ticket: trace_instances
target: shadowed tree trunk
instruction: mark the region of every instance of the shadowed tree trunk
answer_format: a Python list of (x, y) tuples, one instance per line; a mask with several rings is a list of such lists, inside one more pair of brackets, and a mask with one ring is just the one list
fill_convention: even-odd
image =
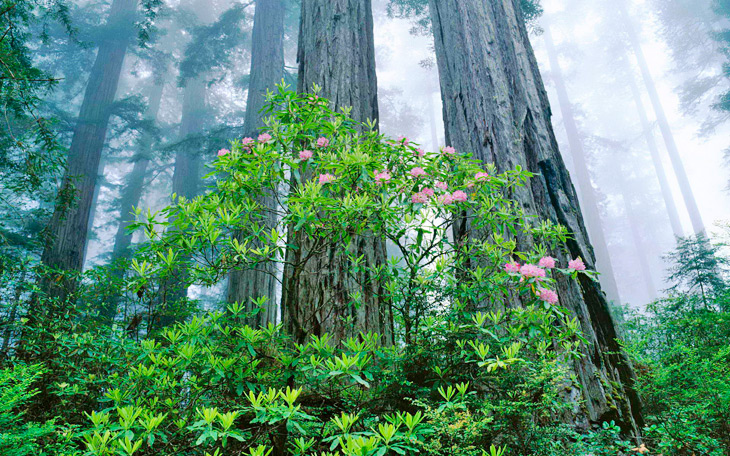
[(602, 220), (596, 192), (591, 181), (590, 171), (588, 167), (582, 141), (575, 118), (573, 107), (569, 97), (550, 30), (549, 25), (544, 22), (544, 39), (550, 63), (550, 68), (554, 81), (572, 158), (575, 168), (576, 178), (582, 203), (583, 211), (591, 241), (596, 253), (596, 266), (601, 275), (600, 279), (603, 288), (610, 300), (620, 303), (620, 297)]
[(632, 49), (636, 57), (638, 65), (658, 121), (659, 127), (672, 163), (695, 234), (705, 233), (705, 227), (698, 207), (681, 157), (656, 87), (654, 80), (643, 52), (639, 37), (627, 12), (624, 0), (620, 0), (617, 5), (623, 18)]
[[(134, 19), (137, 0), (114, 0), (111, 6), (106, 34), (100, 43), (95, 62), (92, 68), (69, 151), (67, 167), (59, 193), (59, 199), (48, 229), (48, 240), (42, 255), (42, 263), (48, 267), (70, 272), (80, 272), (83, 266), (85, 248), (88, 238), (88, 227), (102, 151), (105, 142), (111, 109), (115, 97), (126, 52), (134, 36)], [(49, 296), (62, 301), (77, 288), (76, 277), (60, 277), (49, 275), (41, 280), (41, 289)], [(74, 200), (68, 204), (69, 196)], [(35, 309), (31, 308), (31, 315)]]
[[(133, 167), (127, 177), (127, 181), (121, 194), (119, 224), (114, 239), (114, 245), (111, 258), (112, 263), (129, 256), (132, 239), (132, 234), (127, 231), (133, 216), (134, 208), (139, 205), (142, 195), (147, 171), (150, 161), (150, 155), (154, 137), (151, 133), (144, 133), (140, 139), (138, 146), (138, 151), (133, 158)], [(164, 85), (161, 80), (155, 83), (150, 93), (146, 115), (146, 119), (152, 122), (156, 122), (161, 103)], [(108, 300), (102, 310), (101, 316), (108, 321), (113, 321), (116, 315), (119, 298), (118, 293), (114, 293)], [(125, 272), (122, 268), (115, 266), (114, 274), (121, 278)]]
[[(354, 238), (348, 248), (353, 257), (363, 256), (363, 268), (357, 274), (346, 274), (352, 267), (341, 247), (327, 246), (323, 251), (311, 252), (312, 242), (302, 232), (290, 232), (289, 243), (297, 247), (288, 250), (282, 289), (282, 306), (285, 325), (296, 340), (302, 341), (310, 335), (331, 334), (337, 341), (362, 332), (377, 332), (385, 343), (392, 342), (391, 322), (392, 318), (388, 303), (384, 300), (381, 286), (368, 269), (386, 262), (386, 247), (384, 241), (367, 235)], [(299, 69), (298, 91), (303, 92), (311, 90), (314, 82), (322, 88), (322, 95), (330, 100), (334, 108), (352, 107), (352, 118), (361, 121), (378, 118), (372, 11), (370, 0), (303, 0), (302, 5), (298, 55)], [(352, 302), (355, 293), (360, 294), (360, 303), (356, 307)]]
[[(520, 9), (519, 0), (429, 0), (441, 84), (447, 144), (472, 153), (474, 158), (493, 163), (502, 171), (520, 167), (536, 174), (527, 186), (515, 190), (514, 196), (527, 212), (563, 225), (572, 233), (567, 245), (571, 257), (582, 257), (590, 268), (594, 267), (594, 253), (589, 242), (576, 193), (558, 149), (551, 123), (550, 107)], [(583, 426), (614, 420), (628, 433), (636, 433), (641, 426), (640, 400), (633, 388), (635, 378), (630, 361), (621, 350), (607, 300), (599, 285), (587, 277), (581, 276), (578, 282), (559, 277), (556, 287), (563, 307), (577, 316), (588, 344), (582, 347), (585, 356), (572, 364), (577, 384), (572, 393), (584, 402), (576, 404), (572, 420)], [(471, 229), (466, 218), (456, 225), (454, 236), (458, 239), (468, 236)], [(563, 253), (555, 252), (562, 265), (567, 259)], [(528, 248), (530, 240), (518, 240), (522, 248)]]
[[(265, 104), (265, 97), (267, 90), (274, 90), (277, 83), (281, 82), (284, 74), (284, 51), (283, 47), (285, 10), (282, 0), (260, 0), (256, 2), (252, 40), (251, 70), (244, 127), (244, 136), (254, 136), (258, 130), (264, 126), (261, 110)], [(248, 323), (254, 326), (265, 326), (270, 323), (277, 324), (278, 304), (276, 300), (276, 280), (277, 268), (275, 262), (265, 262), (252, 269), (233, 270), (229, 276), (228, 291), (228, 302), (246, 303), (248, 311), (252, 310), (251, 301), (263, 297), (268, 298), (265, 308)], [(262, 207), (270, 209), (266, 214), (262, 224), (269, 227), (269, 232), (276, 224), (276, 199), (274, 194), (259, 200)]]

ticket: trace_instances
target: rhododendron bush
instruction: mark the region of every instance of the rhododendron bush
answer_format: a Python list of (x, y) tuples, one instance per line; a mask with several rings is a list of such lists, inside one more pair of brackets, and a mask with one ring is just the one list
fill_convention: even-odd
[[(576, 319), (562, 307), (554, 286), (556, 275), (590, 274), (579, 258), (561, 266), (553, 256), (564, 249), (565, 229), (526, 216), (509, 195), (531, 177), (521, 169), (497, 173), (494, 166), (469, 159), (468, 154), (450, 147), (427, 153), (405, 138), (389, 139), (379, 134), (373, 125), (356, 123), (344, 112), (332, 112), (326, 100), (315, 95), (299, 95), (283, 87), (270, 96), (268, 128), (256, 138), (239, 139), (213, 157), (210, 191), (191, 201), (180, 198), (160, 213), (140, 214), (135, 227), (148, 238), (129, 271), (126, 290), (138, 297), (137, 306), (124, 312), (140, 316), (134, 326), (104, 330), (74, 322), (74, 336), (59, 336), (59, 343), (76, 358), (58, 357), (46, 362), (46, 372), (53, 372), (48, 407), (57, 419), (69, 454), (116, 455), (321, 455), (374, 456), (417, 454), (438, 455), (550, 455), (592, 450), (594, 439), (616, 454), (624, 446), (615, 427), (607, 425), (596, 439), (580, 437), (564, 418), (581, 405), (565, 395), (573, 386), (568, 367), (583, 342)], [(296, 231), (318, 248), (347, 250), (353, 237), (364, 235), (385, 239), (390, 254), (387, 263), (370, 265), (351, 257), (351, 272), (366, 267), (381, 284), (393, 316), (394, 342), (386, 345), (376, 333), (339, 340), (327, 334), (314, 334), (297, 344), (280, 324), (257, 329), (246, 324), (253, 313), (277, 300), (272, 296), (249, 303), (235, 303), (207, 311), (187, 306), (188, 315), (166, 315), (179, 323), (163, 327), (155, 316), (173, 310), (169, 284), (184, 280), (186, 285), (216, 286), (235, 268), (254, 268), (266, 262), (284, 263), (288, 238)], [(452, 225), (468, 221), (480, 234), (467, 239), (453, 239)], [(532, 239), (532, 251), (518, 251), (516, 238)], [(274, 226), (268, 224), (270, 210), (276, 214)], [(274, 207), (261, 203), (273, 195)], [(350, 305), (361, 305), (355, 295)]]

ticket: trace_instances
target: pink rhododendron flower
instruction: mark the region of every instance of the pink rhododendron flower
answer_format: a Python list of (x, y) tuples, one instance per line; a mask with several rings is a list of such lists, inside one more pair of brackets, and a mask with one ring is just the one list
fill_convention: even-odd
[(333, 182), (335, 180), (335, 176), (331, 175), (333, 174), (325, 173), (327, 174), (320, 174), (319, 177), (319, 184), (323, 184), (322, 185)]
[(250, 137), (245, 137), (247, 138), (243, 138), (241, 141), (242, 146), (245, 148), (249, 146), (255, 142), (255, 140), (254, 139)]
[(403, 136), (399, 136), (397, 139), (398, 144), (399, 143), (402, 143), (403, 145), (408, 146), (409, 144), (409, 140), (407, 137)]
[(444, 182), (438, 181), (437, 182), (436, 180), (435, 185), (437, 188), (442, 190), (445, 191), (448, 189), (448, 184)]
[(476, 173), (475, 178), (478, 182), (481, 182), (486, 181), (489, 176), (489, 174), (485, 172), (478, 172), (480, 173)]
[(554, 258), (549, 256), (545, 256), (547, 257), (542, 257), (539, 261), (538, 265), (541, 267), (548, 269), (552, 269), (556, 267), (556, 262)]
[(550, 289), (540, 288), (538, 291), (539, 299), (550, 304), (557, 304), (558, 300), (558, 296), (556, 292)]
[(546, 272), (541, 268), (535, 265), (531, 264), (525, 264), (520, 268), (520, 272), (523, 277), (528, 278), (536, 277), (537, 278), (541, 278), (546, 277)]
[(421, 194), (422, 193), (429, 197), (433, 197), (435, 193), (433, 189), (426, 187), (421, 190)]
[(512, 261), (513, 262), (506, 263), (504, 267), (504, 270), (509, 273), (519, 273), (521, 268), (519, 263)]
[(303, 150), (299, 152), (299, 156), (300, 160), (305, 161), (310, 159), (313, 157), (313, 153), (311, 151), (307, 150)]
[(221, 149), (217, 152), (217, 156), (220, 157), (224, 156), (230, 153), (230, 150), (223, 148), (225, 149)]
[(456, 151), (454, 147), (450, 146), (446, 146), (442, 148), (442, 152), (446, 154), (452, 155), (456, 153)]
[(453, 197), (451, 194), (447, 193), (443, 195), (441, 195), (438, 199), (438, 201), (445, 205), (449, 205), (453, 203)]
[(424, 157), (426, 153), (425, 152), (423, 149), (419, 148), (415, 150), (418, 157)]
[(454, 202), (466, 202), (468, 197), (466, 193), (460, 190), (456, 190), (458, 191), (453, 192), (452, 197)]
[(414, 168), (410, 170), (409, 174), (414, 177), (418, 177), (425, 176), (427, 175), (426, 171), (423, 168), (419, 167), (414, 167)]
[(418, 203), (423, 204), (427, 203), (428, 199), (427, 195), (421, 192), (420, 192), (413, 194), (411, 200), (412, 202), (418, 204)]
[(264, 133), (258, 136), (258, 141), (264, 143), (269, 141), (272, 139), (271, 135), (267, 133)]
[(470, 182), (466, 184), (466, 187), (470, 189), (474, 187), (476, 185), (472, 182)]
[(576, 258), (578, 259), (570, 260), (569, 263), (568, 267), (571, 269), (578, 271), (582, 271), (586, 270), (586, 266), (581, 258)]
[(329, 146), (329, 139), (325, 137), (321, 137), (317, 139), (317, 146), (321, 148), (325, 148)]
[(383, 171), (375, 173), (374, 177), (375, 181), (379, 184), (390, 181), (392, 177), (387, 170), (383, 170)]

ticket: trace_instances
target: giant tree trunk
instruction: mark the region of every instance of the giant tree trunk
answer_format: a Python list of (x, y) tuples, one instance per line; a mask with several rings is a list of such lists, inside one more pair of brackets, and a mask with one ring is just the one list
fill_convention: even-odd
[[(350, 272), (352, 268), (341, 246), (327, 246), (321, 251), (312, 252), (312, 241), (301, 232), (290, 232), (290, 244), (297, 246), (288, 250), (283, 282), (282, 303), (285, 325), (296, 340), (301, 341), (312, 335), (331, 334), (337, 341), (362, 332), (377, 332), (385, 343), (392, 342), (391, 320), (392, 316), (388, 303), (384, 300), (381, 286), (368, 269), (386, 262), (386, 248), (384, 240), (365, 235), (353, 239), (348, 248), (355, 257), (363, 256), (363, 271), (355, 274)], [(372, 11), (370, 0), (303, 0), (302, 6), (298, 54), (299, 70), (298, 88), (300, 92), (310, 91), (314, 82), (323, 89), (322, 94), (337, 108), (351, 106), (353, 119), (360, 121), (378, 118)], [(352, 306), (354, 293), (361, 294), (360, 306)]]
[(601, 275), (601, 284), (609, 299), (618, 303), (620, 302), (619, 292), (602, 221), (596, 192), (591, 181), (590, 171), (588, 167), (582, 141), (575, 118), (573, 107), (569, 97), (558, 58), (558, 54), (555, 48), (549, 26), (544, 24), (544, 39), (550, 63), (550, 68), (554, 81), (572, 158), (575, 167), (576, 179), (579, 188), (587, 229), (596, 253), (596, 266)]
[[(88, 225), (103, 146), (105, 142), (112, 104), (114, 100), (126, 51), (134, 36), (134, 16), (137, 0), (114, 0), (109, 14), (108, 27), (114, 33), (108, 33), (100, 44), (94, 65), (91, 71), (69, 151), (67, 167), (59, 193), (59, 199), (48, 229), (48, 240), (42, 255), (42, 262), (48, 267), (71, 273), (80, 272), (83, 266), (85, 248), (88, 237)], [(77, 281), (75, 277), (63, 275), (59, 277), (54, 274), (41, 279), (41, 288), (48, 296), (62, 301), (76, 289)], [(70, 195), (74, 199), (70, 204), (66, 204)]]
[[(255, 10), (252, 43), (251, 70), (244, 127), (244, 136), (254, 136), (259, 128), (265, 127), (261, 111), (265, 104), (265, 97), (267, 90), (274, 90), (277, 83), (281, 82), (284, 74), (284, 51), (283, 47), (285, 10), (282, 0), (257, 0)], [(228, 285), (228, 302), (246, 303), (248, 311), (252, 310), (252, 301), (265, 296), (268, 300), (264, 309), (248, 322), (254, 326), (265, 326), (271, 323), (276, 324), (278, 316), (278, 304), (276, 300), (276, 280), (277, 268), (275, 262), (265, 262), (250, 269), (238, 269), (231, 272)], [(271, 230), (276, 224), (276, 209), (277, 201), (275, 195), (269, 195), (257, 201), (266, 211), (261, 222)]]
[[(119, 223), (114, 239), (111, 261), (113, 263), (129, 256), (132, 239), (132, 234), (127, 231), (133, 218), (134, 208), (139, 205), (141, 199), (148, 167), (150, 162), (150, 156), (154, 136), (150, 133), (144, 133), (140, 139), (137, 152), (133, 158), (133, 168), (129, 174), (121, 195)], [(152, 88), (149, 97), (148, 105), (145, 117), (151, 122), (155, 122), (160, 108), (164, 83), (158, 80)], [(116, 315), (119, 298), (118, 292), (108, 297), (101, 311), (101, 316), (108, 321), (113, 321)], [(124, 270), (118, 265), (114, 264), (114, 274), (120, 278), (124, 275)]]
[(692, 188), (690, 183), (672, 131), (670, 127), (652, 75), (642, 49), (641, 42), (626, 9), (624, 0), (620, 0), (617, 5), (622, 16), (627, 30), (631, 46), (635, 55), (648, 93), (655, 112), (660, 129), (676, 175), (690, 218), (695, 234), (705, 233), (705, 227), (694, 196)]
[[(441, 82), (447, 143), (486, 162), (494, 162), (500, 171), (521, 167), (536, 174), (527, 186), (516, 190), (514, 196), (522, 205), (526, 212), (564, 225), (573, 234), (567, 245), (571, 257), (582, 257), (591, 269), (595, 262), (574, 188), (558, 149), (551, 123), (550, 107), (517, 0), (430, 0), (436, 52)], [(633, 388), (635, 378), (630, 361), (622, 352), (606, 298), (599, 285), (583, 275), (578, 283), (564, 278), (558, 279), (557, 288), (563, 306), (578, 317), (589, 345), (583, 347), (584, 357), (573, 364), (576, 379), (584, 404), (576, 404), (574, 420), (583, 425), (614, 420), (627, 432), (635, 433), (641, 427), (640, 400)], [(454, 234), (457, 239), (467, 236), (471, 229), (465, 218), (457, 226)], [(519, 240), (523, 248), (529, 248), (529, 240)], [(567, 259), (562, 253), (556, 253), (563, 265)]]

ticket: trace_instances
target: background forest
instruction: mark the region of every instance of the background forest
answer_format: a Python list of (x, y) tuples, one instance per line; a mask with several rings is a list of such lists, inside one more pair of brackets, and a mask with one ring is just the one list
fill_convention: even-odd
[(538, 455), (730, 455), (730, 300), (727, 154), (730, 105), (730, 1), (721, 0), (0, 0), (0, 455), (247, 455), (251, 456)]

